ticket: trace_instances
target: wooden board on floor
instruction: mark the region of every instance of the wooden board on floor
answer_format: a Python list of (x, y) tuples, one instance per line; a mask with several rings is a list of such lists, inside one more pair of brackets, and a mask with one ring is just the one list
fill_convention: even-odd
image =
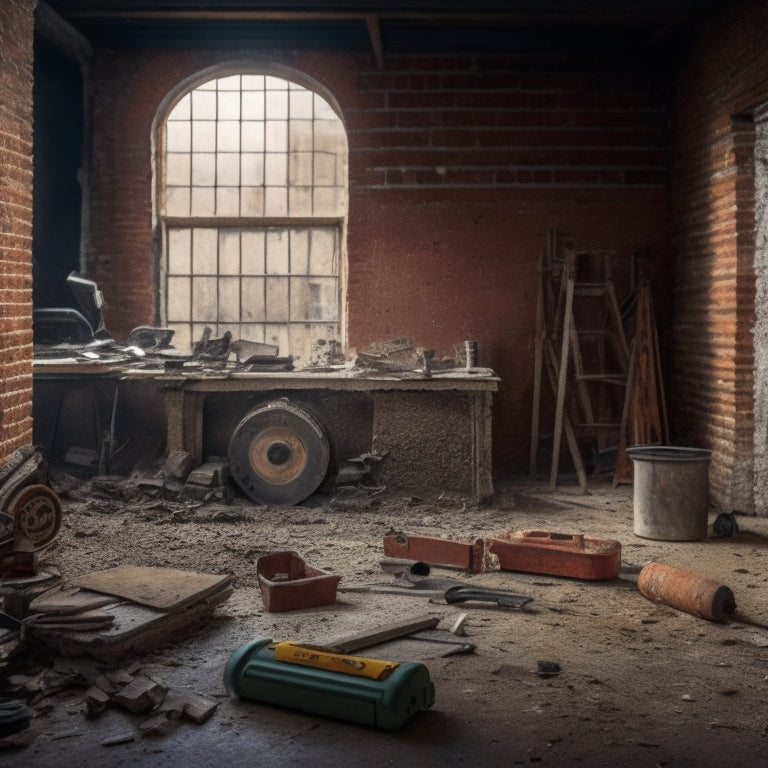
[(176, 638), (184, 636), (190, 627), (211, 613), (232, 594), (232, 587), (227, 585), (199, 599), (194, 599), (184, 607), (170, 611), (163, 611), (129, 602), (103, 607), (103, 611), (114, 615), (112, 626), (96, 631), (70, 631), (62, 629), (49, 629), (39, 626), (30, 626), (29, 631), (31, 637), (53, 648), (63, 655), (90, 658), (109, 663), (121, 662), (128, 654), (149, 652), (166, 646)]
[(82, 588), (123, 598), (139, 604), (162, 610), (178, 610), (219, 590), (229, 584), (231, 578), (227, 575), (207, 574), (160, 567), (145, 567), (130, 565), (124, 565), (114, 568), (90, 573), (71, 580), (73, 584)]

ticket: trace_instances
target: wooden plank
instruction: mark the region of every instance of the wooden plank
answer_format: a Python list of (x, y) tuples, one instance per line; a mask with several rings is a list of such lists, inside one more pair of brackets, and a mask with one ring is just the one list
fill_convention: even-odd
[(129, 565), (123, 565), (115, 568), (94, 572), (72, 579), (72, 583), (83, 588), (124, 598), (140, 604), (163, 610), (178, 610), (224, 588), (230, 581), (230, 576), (209, 574), (158, 567), (145, 567)]
[(563, 431), (563, 423), (569, 353), (570, 331), (572, 315), (574, 284), (573, 266), (571, 261), (567, 266), (566, 288), (561, 353), (558, 374), (552, 460), (550, 476), (550, 487), (556, 487), (560, 455), (560, 449)]
[[(575, 467), (581, 488), (585, 490), (587, 481), (586, 470), (579, 450), (578, 443), (573, 426), (570, 419), (567, 414), (564, 414), (563, 421), (563, 427), (572, 460)], [(557, 368), (557, 356), (550, 339), (546, 339), (546, 345), (548, 368), (548, 374), (553, 391), (556, 390)]]
[(340, 653), (349, 653), (397, 638), (421, 631), (434, 628), (439, 622), (439, 617), (425, 615), (381, 626), (371, 630), (365, 630), (355, 633), (340, 636), (326, 641), (318, 646), (324, 650)]
[(63, 655), (96, 659), (103, 662), (112, 663), (123, 661), (127, 655), (155, 650), (165, 647), (179, 636), (229, 598), (232, 593), (232, 587), (226, 587), (179, 610), (167, 612), (131, 603), (124, 603), (106, 607), (105, 611), (114, 614), (114, 621), (111, 627), (98, 631), (77, 631), (55, 630), (30, 626), (30, 636), (56, 650)]
[(529, 463), (529, 475), (531, 479), (535, 479), (536, 474), (539, 440), (542, 367), (543, 363), (543, 349), (545, 328), (544, 317), (544, 289), (543, 285), (544, 275), (540, 258), (539, 264), (538, 287), (535, 328), (534, 349), (534, 371), (533, 396), (531, 422), (531, 433)]
[(74, 614), (98, 608), (118, 602), (115, 597), (77, 588), (69, 588), (58, 586), (34, 598), (29, 605), (29, 613), (34, 614), (40, 613), (47, 614)]

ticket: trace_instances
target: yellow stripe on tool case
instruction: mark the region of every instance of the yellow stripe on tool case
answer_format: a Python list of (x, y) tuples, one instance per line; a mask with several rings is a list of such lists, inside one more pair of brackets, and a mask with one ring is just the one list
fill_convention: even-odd
[(320, 668), (331, 671), (361, 676), (377, 680), (385, 680), (400, 663), (395, 662), (356, 656), (336, 654), (286, 641), (276, 643), (271, 646), (276, 660)]

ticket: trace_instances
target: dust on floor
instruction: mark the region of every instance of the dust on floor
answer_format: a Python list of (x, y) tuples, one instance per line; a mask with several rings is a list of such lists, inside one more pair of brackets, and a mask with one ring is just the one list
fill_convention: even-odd
[[(140, 736), (137, 717), (112, 708), (93, 721), (84, 717), (83, 690), (74, 687), (50, 697), (33, 723), (35, 737), (28, 746), (2, 754), (4, 764), (45, 767), (70, 763), (84, 766), (257, 766), (520, 765), (693, 766), (768, 765), (768, 602), (764, 599), (768, 571), (768, 519), (739, 517), (739, 534), (700, 542), (665, 542), (637, 538), (633, 532), (632, 487), (592, 480), (585, 495), (571, 487), (554, 489), (520, 480), (497, 484), (496, 502), (483, 508), (455, 495), (423, 499), (364, 489), (348, 489), (332, 497), (316, 496), (296, 507), (257, 506), (240, 499), (231, 504), (183, 504), (134, 495), (113, 480), (100, 479), (62, 494), (66, 515), (60, 540), (48, 556), (67, 578), (126, 563), (231, 575), (235, 593), (202, 625), (137, 660), (145, 673), (172, 689), (190, 691), (218, 702), (214, 715), (201, 725), (180, 722), (159, 737)], [(221, 675), (231, 653), (254, 638), (311, 642), (427, 613), (449, 625), (465, 612), (467, 640), (476, 646), (472, 654), (418, 659), (427, 665), (436, 690), (435, 704), (395, 731), (384, 731), (235, 698), (225, 690)], [(615, 539), (622, 543), (622, 575), (600, 583), (508, 571), (477, 574), (432, 570), (436, 574), (532, 597), (522, 610), (484, 603), (449, 605), (436, 598), (343, 591), (334, 606), (279, 614), (264, 612), (257, 584), (256, 561), (261, 554), (294, 549), (311, 565), (341, 574), (343, 585), (392, 581), (381, 569), (383, 536), (394, 531), (464, 540), (518, 530), (545, 530)], [(734, 590), (739, 618), (716, 624), (647, 600), (636, 589), (636, 573), (649, 561), (660, 561), (710, 576)], [(558, 674), (542, 676), (539, 662), (552, 662)], [(129, 740), (103, 747), (105, 738), (125, 734)]]

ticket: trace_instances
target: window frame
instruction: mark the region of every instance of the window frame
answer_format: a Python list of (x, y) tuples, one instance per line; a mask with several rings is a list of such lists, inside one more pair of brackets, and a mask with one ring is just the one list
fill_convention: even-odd
[[(338, 233), (337, 308), (336, 328), (341, 349), (347, 349), (347, 225), (349, 206), (349, 148), (346, 127), (337, 102), (323, 86), (300, 72), (279, 66), (255, 64), (251, 62), (235, 62), (208, 68), (180, 82), (166, 97), (157, 110), (152, 128), (153, 197), (152, 208), (154, 238), (153, 279), (155, 300), (154, 314), (160, 324), (165, 324), (168, 317), (168, 277), (169, 233), (177, 227), (253, 230), (335, 227)], [(298, 85), (319, 96), (338, 118), (344, 135), (343, 160), (343, 212), (337, 216), (253, 216), (249, 215), (225, 216), (182, 216), (165, 214), (166, 166), (166, 126), (169, 115), (182, 98), (207, 82), (234, 75), (252, 75), (273, 77)], [(310, 360), (303, 360), (302, 365), (309, 364)], [(291, 351), (281, 349), (281, 355)]]

